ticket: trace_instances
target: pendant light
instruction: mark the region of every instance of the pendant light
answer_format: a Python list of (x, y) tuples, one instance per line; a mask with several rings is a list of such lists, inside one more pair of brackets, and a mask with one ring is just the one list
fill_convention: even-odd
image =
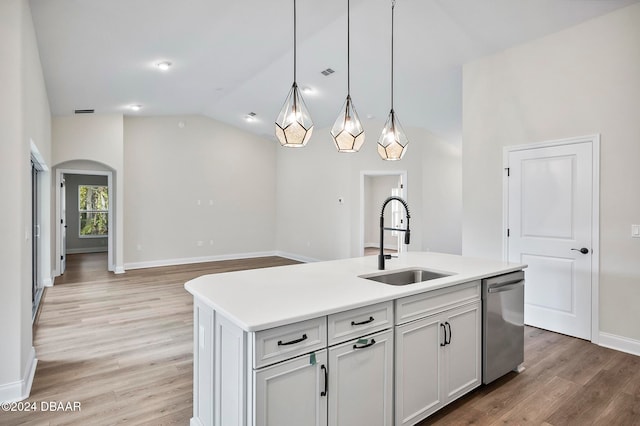
[(364, 130), (351, 99), (350, 94), (350, 0), (347, 0), (347, 95), (346, 100), (332, 128), (331, 133), (337, 148), (338, 152), (356, 152), (360, 149), (364, 142), (365, 136)]
[(275, 123), (275, 134), (282, 146), (289, 147), (304, 147), (310, 138), (313, 130), (313, 123), (305, 104), (300, 94), (296, 80), (296, 0), (294, 0), (294, 23), (293, 27), (294, 31), (293, 67), (294, 81), (287, 97)]
[(378, 142), (378, 152), (382, 159), (391, 161), (402, 159), (406, 151), (406, 147), (409, 142), (404, 131), (401, 126), (396, 116), (393, 105), (394, 95), (393, 88), (394, 90), (394, 68), (393, 64), (394, 56), (394, 16), (395, 0), (392, 0), (391, 15), (391, 110)]

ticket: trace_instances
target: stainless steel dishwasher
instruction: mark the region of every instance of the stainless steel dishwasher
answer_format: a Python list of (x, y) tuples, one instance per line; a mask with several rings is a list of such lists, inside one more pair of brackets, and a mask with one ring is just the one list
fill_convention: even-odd
[(518, 368), (524, 359), (524, 271), (519, 271), (482, 280), (483, 318), (483, 383), (487, 384), (513, 370)]

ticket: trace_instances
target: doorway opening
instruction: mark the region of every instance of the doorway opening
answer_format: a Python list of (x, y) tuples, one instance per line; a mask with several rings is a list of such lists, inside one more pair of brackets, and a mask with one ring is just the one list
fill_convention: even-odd
[(113, 189), (113, 176), (112, 171), (68, 169), (57, 169), (57, 218), (56, 223), (60, 226), (56, 235), (57, 243), (57, 266), (56, 275), (63, 275), (67, 267), (67, 255), (73, 254), (102, 253), (107, 253), (107, 271), (115, 271), (113, 251), (113, 200), (115, 199)]
[(42, 295), (43, 289), (40, 267), (41, 239), (41, 229), (40, 220), (41, 216), (39, 199), (41, 194), (40, 193), (39, 175), (42, 171), (42, 167), (36, 159), (31, 158), (31, 185), (32, 207), (31, 215), (32, 233), (32, 278), (31, 282), (32, 306), (32, 319), (36, 315)]
[[(378, 255), (380, 248), (380, 236), (379, 231), (380, 209), (385, 199), (391, 196), (399, 196), (407, 201), (407, 171), (362, 171), (361, 176), (360, 188), (361, 200), (361, 219), (360, 256), (369, 255)], [(406, 221), (404, 209), (398, 201), (391, 201), (385, 212), (385, 226), (396, 228), (404, 228)], [(402, 237), (398, 231), (385, 231), (385, 242), (384, 253), (396, 254), (405, 250)]]
[(31, 140), (31, 215), (31, 266), (32, 278), (30, 283), (32, 299), (32, 321), (35, 320), (45, 287), (52, 285), (51, 266), (51, 254), (50, 245), (51, 237), (50, 232), (51, 200), (50, 192), (51, 182), (51, 172), (33, 140)]

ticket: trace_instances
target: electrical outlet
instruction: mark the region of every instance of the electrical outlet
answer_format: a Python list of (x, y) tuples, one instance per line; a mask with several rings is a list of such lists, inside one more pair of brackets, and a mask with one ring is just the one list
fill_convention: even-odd
[(197, 244), (198, 247), (202, 247), (203, 246), (203, 242), (202, 240), (198, 240), (196, 244)]
[(631, 236), (633, 238), (640, 238), (640, 225), (632, 225), (632, 229)]

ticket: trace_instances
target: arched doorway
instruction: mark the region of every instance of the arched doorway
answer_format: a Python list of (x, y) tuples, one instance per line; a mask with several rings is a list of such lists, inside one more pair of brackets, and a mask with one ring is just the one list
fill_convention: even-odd
[[(107, 271), (116, 272), (114, 251), (115, 243), (115, 233), (112, 225), (116, 222), (114, 205), (116, 198), (114, 180), (116, 171), (105, 165), (97, 162), (85, 160), (74, 160), (59, 164), (55, 167), (56, 183), (56, 253), (55, 272), (56, 276), (62, 275), (66, 268), (66, 261), (69, 231), (73, 232), (74, 240), (79, 241), (80, 247), (74, 249), (76, 253), (107, 250)], [(85, 200), (87, 190), (92, 192), (106, 186), (101, 195), (108, 195), (108, 201), (97, 208), (94, 204), (88, 210), (86, 203), (82, 204), (83, 197), (80, 193), (84, 190)], [(89, 225), (91, 218), (97, 218), (109, 225), (106, 231), (102, 228), (106, 225), (101, 225), (101, 231), (95, 233)], [(69, 183), (73, 181), (73, 187), (69, 189)], [(72, 206), (67, 202), (72, 199)]]

